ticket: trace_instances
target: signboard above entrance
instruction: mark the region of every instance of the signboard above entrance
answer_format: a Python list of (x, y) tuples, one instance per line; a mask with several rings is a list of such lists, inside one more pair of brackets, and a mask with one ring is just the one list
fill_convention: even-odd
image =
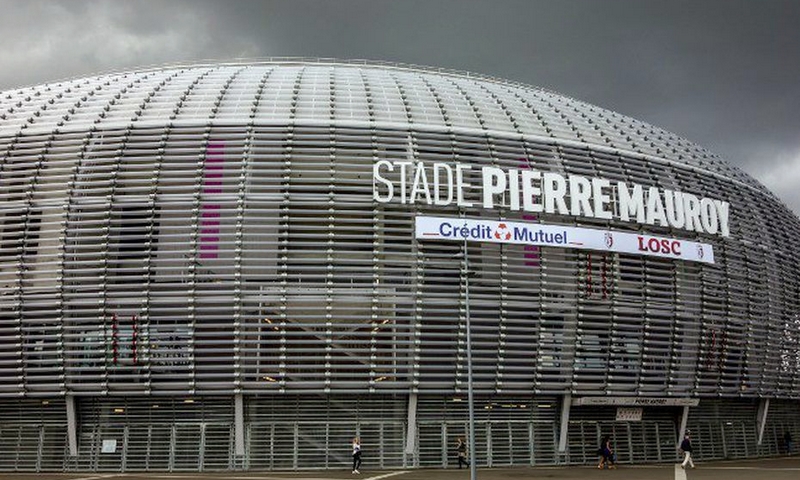
[(476, 219), (418, 216), (416, 220), (416, 239), (428, 240), (470, 241), (544, 246), (634, 254), (714, 264), (713, 246), (707, 244), (685, 240), (634, 233), (576, 227), (520, 222), (499, 221)]
[(643, 411), (643, 407), (618, 407), (616, 413), (616, 422), (638, 422), (642, 421)]
[(671, 406), (690, 407), (699, 405), (699, 399), (695, 398), (659, 397), (572, 397), (571, 406), (636, 406), (640, 407), (655, 406)]

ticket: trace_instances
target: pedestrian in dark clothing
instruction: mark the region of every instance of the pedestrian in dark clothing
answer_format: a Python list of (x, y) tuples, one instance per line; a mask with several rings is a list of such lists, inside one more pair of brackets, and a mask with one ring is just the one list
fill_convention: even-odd
[(610, 469), (615, 469), (616, 467), (615, 462), (616, 464), (615, 456), (611, 444), (611, 438), (608, 434), (602, 438), (600, 445), (598, 449), (598, 455), (600, 456), (600, 460), (597, 468), (602, 470), (605, 466)]
[(692, 449), (691, 439), (690, 435), (690, 431), (687, 431), (682, 441), (680, 446), (680, 450), (684, 452), (684, 459), (681, 465), (681, 467), (685, 469), (688, 464), (692, 469), (695, 468), (694, 464), (691, 457)]
[(793, 441), (790, 431), (786, 431), (784, 435), (784, 444), (786, 451), (786, 455), (791, 455), (792, 451)]
[(353, 438), (352, 447), (353, 467), (352, 474), (358, 474), (360, 473), (358, 469), (360, 468), (362, 462), (361, 459), (361, 447), (360, 440), (358, 437)]
[(458, 462), (459, 469), (461, 469), (463, 465), (469, 467), (469, 462), (467, 459), (467, 448), (466, 443), (463, 438), (458, 438), (456, 443), (456, 447)]

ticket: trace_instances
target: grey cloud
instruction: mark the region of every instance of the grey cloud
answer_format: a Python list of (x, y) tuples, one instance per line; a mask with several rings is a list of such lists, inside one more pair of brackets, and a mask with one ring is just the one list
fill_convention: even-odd
[(800, 1), (701, 0), (682, 1), (606, 0), (533, 1), (523, 0), (452, 1), (418, 0), (390, 1), (367, 0), (217, 1), (181, 0), (21, 2), (0, 0), (0, 89), (111, 70), (123, 70), (145, 65), (240, 57), (299, 56), (376, 59), (468, 70), (545, 87), (653, 123), (705, 146), (755, 176), (781, 196), (796, 212), (800, 212), (800, 192), (786, 184), (800, 162), (800, 116), (796, 107), (800, 102), (800, 30), (796, 26)]

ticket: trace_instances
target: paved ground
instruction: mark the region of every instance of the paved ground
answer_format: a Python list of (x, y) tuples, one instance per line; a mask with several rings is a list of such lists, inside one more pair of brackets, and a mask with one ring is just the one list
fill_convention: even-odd
[[(622, 465), (616, 470), (600, 470), (588, 467), (551, 467), (492, 469), (478, 469), (478, 480), (524, 480), (532, 479), (589, 480), (735, 480), (796, 480), (800, 478), (800, 457), (726, 462), (698, 463), (696, 469), (685, 471), (675, 464), (634, 466)], [(207, 480), (402, 480), (469, 480), (469, 470), (409, 470), (375, 471), (363, 469), (361, 475), (354, 475), (347, 471), (338, 470), (293, 472), (238, 472), (194, 474), (190, 473), (151, 473), (147, 474), (133, 473), (128, 474), (114, 473), (84, 473), (58, 474), (0, 473), (0, 480)]]

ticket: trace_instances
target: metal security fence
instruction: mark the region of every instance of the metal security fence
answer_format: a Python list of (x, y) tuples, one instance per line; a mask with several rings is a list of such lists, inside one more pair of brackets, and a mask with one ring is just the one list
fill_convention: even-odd
[[(502, 466), (552, 464), (558, 461), (555, 454), (557, 438), (559, 400), (554, 397), (478, 397), (476, 401), (476, 464), (487, 466)], [(414, 465), (421, 467), (443, 467), (452, 466), (456, 460), (455, 444), (458, 438), (467, 438), (468, 430), (467, 421), (468, 417), (466, 399), (461, 395), (449, 397), (420, 397), (418, 407), (418, 444), (419, 452)]]
[(247, 468), (282, 469), (333, 469), (348, 468), (351, 463), (351, 440), (357, 436), (361, 438), (363, 461), (372, 467), (389, 468), (403, 466), (405, 461), (407, 398), (403, 396), (270, 396), (253, 398), (247, 402), (245, 419), (247, 426), (248, 449), (245, 464)]
[(64, 400), (55, 399), (29, 400), (0, 400), (0, 462), (0, 471), (28, 471), (61, 470), (64, 464), (67, 429)]
[[(348, 469), (350, 465), (352, 437), (361, 437), (365, 465), (371, 468), (449, 468), (456, 465), (456, 440), (467, 437), (466, 401), (460, 397), (423, 396), (418, 398), (413, 441), (409, 450), (406, 397), (297, 396), (248, 398), (245, 404), (244, 455), (235, 455), (235, 427), (232, 416), (233, 401), (225, 398), (198, 398), (190, 402), (173, 399), (84, 399), (79, 403), (82, 416), (78, 433), (78, 456), (69, 456), (66, 425), (57, 409), (49, 409), (60, 402), (1, 402), (0, 445), (8, 454), (0, 456), (1, 471), (187, 471)], [(679, 407), (644, 407), (641, 421), (617, 421), (615, 407), (573, 407), (568, 425), (566, 451), (558, 452), (560, 401), (559, 397), (480, 397), (476, 399), (476, 463), (484, 467), (596, 463), (600, 438), (609, 434), (619, 462), (637, 464), (677, 461)], [(782, 437), (788, 432), (795, 438), (800, 432), (800, 404), (788, 401), (771, 404), (761, 445), (757, 441), (756, 402), (745, 400), (708, 400), (691, 409), (689, 422), (698, 461), (788, 454)], [(32, 415), (19, 416), (25, 410)]]
[(163, 397), (148, 399), (85, 399), (80, 402), (79, 449), (77, 458), (67, 458), (67, 468), (73, 470), (106, 471), (182, 471), (227, 470), (234, 467), (232, 452), (233, 406), (231, 400), (222, 398), (180, 399)]
[(755, 457), (790, 453), (784, 449), (783, 437), (788, 431), (795, 439), (800, 431), (800, 406), (797, 402), (783, 401), (771, 401), (769, 407), (761, 445), (758, 445), (757, 402), (744, 400), (720, 400), (712, 402), (702, 402), (697, 409), (692, 409), (689, 419), (689, 426), (693, 435), (693, 445), (697, 445), (697, 457), (703, 459), (713, 459)]
[(569, 463), (582, 464), (596, 462), (598, 458), (597, 451), (604, 436), (610, 436), (613, 448), (619, 463), (650, 463), (675, 461), (678, 457), (676, 446), (680, 416), (680, 409), (673, 407), (644, 407), (641, 421), (616, 421), (616, 407), (577, 407), (572, 410), (569, 423), (568, 446), (565, 461)]
[(396, 468), (404, 466), (405, 424), (392, 422), (345, 422), (327, 421), (323, 423), (311, 422), (252, 423), (247, 425), (247, 436), (249, 448), (245, 468), (275, 470), (321, 469), (346, 469), (351, 466), (351, 442), (354, 436), (360, 436), (362, 444), (362, 457), (365, 464), (372, 468)]

